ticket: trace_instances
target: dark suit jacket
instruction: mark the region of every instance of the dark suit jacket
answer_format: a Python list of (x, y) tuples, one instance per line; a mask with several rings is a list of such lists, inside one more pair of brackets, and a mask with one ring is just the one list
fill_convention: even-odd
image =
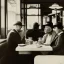
[(51, 43), (52, 49), (53, 47), (53, 52), (50, 54), (57, 55), (64, 55), (64, 33), (61, 33), (61, 34), (57, 36), (55, 40)]
[(1, 64), (18, 64), (18, 61), (16, 61), (20, 58), (19, 57), (17, 50), (16, 52), (15, 49), (18, 45), (18, 44), (22, 43), (21, 38), (18, 32), (14, 29), (12, 30), (8, 33), (7, 40), (7, 49), (5, 55), (1, 58), (0, 63)]
[(8, 45), (8, 51), (11, 53), (15, 52), (15, 48), (19, 45), (18, 44), (22, 43), (21, 38), (18, 32), (14, 29), (12, 30), (8, 33), (7, 39)]
[(37, 30), (35, 29), (32, 30), (28, 30), (26, 34), (26, 38), (31, 37), (32, 37), (33, 42), (34, 41), (38, 41), (39, 36), (40, 37), (43, 37), (44, 34), (45, 33), (38, 29)]

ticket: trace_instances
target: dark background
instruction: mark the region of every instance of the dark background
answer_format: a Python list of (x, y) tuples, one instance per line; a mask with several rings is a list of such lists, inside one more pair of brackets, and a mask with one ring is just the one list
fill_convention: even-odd
[(64, 10), (64, 0), (22, 0), (22, 2), (29, 4), (41, 4), (41, 8), (43, 12), (42, 13), (43, 16), (45, 14), (46, 15), (50, 13), (51, 13), (51, 9), (48, 7), (50, 6), (54, 3), (56, 3), (60, 6), (63, 6), (63, 9), (61, 10)]

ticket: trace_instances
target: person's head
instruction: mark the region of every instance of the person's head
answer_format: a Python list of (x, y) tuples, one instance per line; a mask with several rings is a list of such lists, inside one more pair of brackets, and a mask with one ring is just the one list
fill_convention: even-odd
[(39, 25), (36, 21), (33, 26), (33, 29), (39, 29)]
[(61, 22), (59, 22), (55, 25), (54, 26), (54, 30), (56, 33), (60, 33), (58, 32), (62, 31), (63, 27)]
[(14, 24), (16, 27), (15, 29), (18, 31), (20, 31), (22, 27), (22, 23), (19, 21)]
[(44, 32), (48, 34), (52, 32), (53, 30), (53, 23), (51, 22), (47, 22), (44, 29)]

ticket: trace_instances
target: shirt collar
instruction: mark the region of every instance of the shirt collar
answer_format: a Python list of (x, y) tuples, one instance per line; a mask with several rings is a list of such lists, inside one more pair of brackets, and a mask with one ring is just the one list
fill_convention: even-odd
[(59, 35), (63, 33), (64, 32), (62, 31), (57, 34)]

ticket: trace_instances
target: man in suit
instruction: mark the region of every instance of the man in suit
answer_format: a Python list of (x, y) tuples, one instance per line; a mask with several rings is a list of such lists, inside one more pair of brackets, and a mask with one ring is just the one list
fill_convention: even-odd
[(17, 63), (19, 59), (17, 58), (19, 58), (18, 53), (19, 52), (15, 51), (15, 49), (18, 45), (18, 44), (22, 43), (23, 38), (21, 41), (21, 38), (19, 34), (19, 32), (20, 32), (22, 27), (22, 23), (19, 21), (14, 24), (15, 28), (10, 31), (7, 36), (7, 49), (6, 54), (2, 57), (1, 62), (1, 64), (17, 64)]
[[(45, 33), (42, 39), (42, 43), (40, 44), (49, 45), (49, 47), (55, 38), (57, 34), (56, 33), (53, 29), (53, 23), (51, 22), (47, 22), (45, 25), (44, 31)], [(44, 55), (46, 55), (50, 52), (40, 52)]]
[(50, 54), (57, 55), (64, 55), (64, 33), (62, 29), (63, 29), (62, 23), (60, 22), (59, 22), (55, 25), (54, 26), (54, 30), (56, 31), (57, 35), (53, 42), (52, 41), (51, 45), (53, 49), (53, 52)]
[(56, 36), (56, 33), (53, 29), (53, 23), (51, 22), (47, 22), (45, 25), (44, 31), (45, 33), (42, 39), (42, 44), (49, 45), (50, 45)]

